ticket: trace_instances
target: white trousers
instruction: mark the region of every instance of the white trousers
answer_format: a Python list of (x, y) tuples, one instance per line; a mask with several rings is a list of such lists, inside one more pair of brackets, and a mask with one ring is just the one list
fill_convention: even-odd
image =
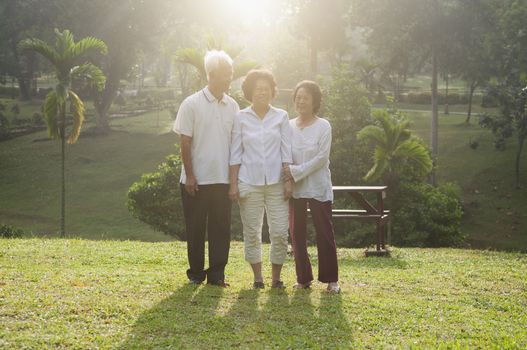
[(239, 182), (239, 199), (240, 213), (243, 226), (243, 231), (245, 254), (245, 260), (251, 264), (262, 263), (262, 228), (263, 224), (264, 210), (267, 215), (271, 245), (270, 250), (270, 261), (274, 264), (283, 264), (286, 258), (288, 245), (288, 201), (284, 200), (283, 191), (283, 184), (281, 183), (271, 185), (255, 186)]

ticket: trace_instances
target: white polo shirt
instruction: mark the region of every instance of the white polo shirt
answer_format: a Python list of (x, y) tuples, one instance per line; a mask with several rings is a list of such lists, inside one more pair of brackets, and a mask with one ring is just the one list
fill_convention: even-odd
[(292, 163), (291, 146), (291, 139), (292, 135), (287, 112), (271, 106), (264, 118), (260, 118), (250, 107), (241, 110), (235, 117), (232, 137), (230, 161), (231, 166), (240, 164), (239, 180), (254, 186), (275, 184), (281, 182), (282, 163)]
[[(221, 100), (217, 100), (207, 87), (205, 88), (187, 97), (180, 105), (173, 127), (173, 131), (181, 135), (192, 137), (191, 153), (193, 169), (198, 185), (213, 184), (220, 183), (229, 184), (229, 159), (232, 129), (235, 115), (240, 110), (236, 101), (225, 93)], [(186, 174), (183, 165), (180, 182), (186, 184)]]
[(298, 128), (296, 124), (297, 118), (290, 120), (290, 124), (293, 132), (292, 147), (293, 165), (290, 166), (291, 173), (295, 181), (293, 192), (293, 198), (312, 198), (324, 202), (333, 200), (333, 195), (331, 177), (331, 173), (329, 167), (329, 160), (332, 138), (332, 132), (330, 123), (326, 119), (319, 118), (312, 124), (302, 129)]

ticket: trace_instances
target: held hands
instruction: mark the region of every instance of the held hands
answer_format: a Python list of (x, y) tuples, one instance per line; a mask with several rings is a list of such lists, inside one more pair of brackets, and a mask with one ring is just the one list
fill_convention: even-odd
[(230, 183), (229, 191), (228, 196), (229, 194), (229, 199), (234, 202), (235, 200), (236, 202), (239, 198), (239, 193), (238, 184), (236, 183), (232, 183), (231, 185)]
[(291, 171), (289, 165), (285, 165), (283, 166), (283, 170), (282, 181), (285, 182), (289, 181), (293, 183), (294, 183), (294, 179), (291, 173)]
[(192, 196), (195, 196), (195, 193), (199, 190), (196, 178), (193, 176), (187, 176), (186, 182), (185, 185), (185, 189), (188, 194)]
[(292, 196), (294, 179), (291, 173), (289, 165), (285, 164), (284, 166), (283, 164), (283, 171), (282, 180), (284, 184), (284, 200), (289, 200)]
[(293, 190), (293, 182), (288, 180), (289, 181), (284, 181), (284, 199), (285, 201), (289, 200), (292, 196)]

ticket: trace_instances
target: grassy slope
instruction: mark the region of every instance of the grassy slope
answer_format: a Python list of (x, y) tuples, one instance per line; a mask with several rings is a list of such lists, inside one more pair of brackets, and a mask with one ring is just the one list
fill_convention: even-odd
[[(438, 174), (439, 182), (453, 181), (459, 184), (463, 191), (463, 199), (465, 211), (462, 228), (469, 236), (470, 243), (474, 246), (482, 248), (492, 247), (500, 249), (527, 250), (527, 189), (518, 190), (514, 188), (513, 173), (514, 169), (515, 145), (513, 139), (509, 141), (508, 148), (505, 152), (495, 151), (493, 143), (494, 139), (489, 131), (483, 130), (477, 125), (477, 120), (473, 121), (472, 125), (464, 125), (464, 116), (440, 114)], [(428, 145), (430, 125), (430, 113), (407, 113), (413, 121), (412, 127), (423, 139)], [(522, 182), (527, 185), (527, 152), (523, 152), (522, 163)], [(475, 140), (479, 141), (479, 147), (474, 151), (469, 146), (469, 140)]]
[[(0, 245), (0, 348), (83, 348), (147, 349), (152, 348), (299, 348), (515, 348), (527, 348), (526, 280), (527, 258), (524, 254), (446, 249), (396, 249), (393, 258), (363, 258), (360, 250), (339, 249), (340, 277), (344, 291), (339, 295), (327, 295), (322, 284), (315, 284), (311, 291), (295, 291), (290, 287), (294, 282), (293, 262), (289, 258), (284, 268), (285, 291), (266, 290), (259, 292), (250, 289), (251, 274), (249, 266), (243, 260), (241, 243), (233, 243), (227, 273), (232, 286), (227, 289), (205, 286), (195, 287), (185, 284), (186, 253), (184, 242), (157, 243), (72, 240), (2, 240)], [(269, 279), (270, 267), (265, 265), (265, 276)], [(312, 249), (311, 254), (316, 264), (316, 252)]]
[[(116, 120), (113, 124), (116, 131), (107, 137), (88, 136), (86, 132), (76, 144), (67, 146), (66, 162), (67, 182), (67, 232), (71, 235), (93, 238), (157, 240), (169, 239), (163, 234), (152, 230), (147, 226), (132, 218), (125, 205), (127, 188), (144, 173), (153, 171), (165, 156), (175, 151), (176, 136), (169, 132), (170, 118), (167, 111), (159, 114), (161, 127), (157, 127), (157, 112), (138, 117)], [(45, 131), (0, 143), (0, 222), (5, 222), (31, 230), (36, 234), (56, 234), (59, 228), (60, 208), (60, 143), (48, 140)]]

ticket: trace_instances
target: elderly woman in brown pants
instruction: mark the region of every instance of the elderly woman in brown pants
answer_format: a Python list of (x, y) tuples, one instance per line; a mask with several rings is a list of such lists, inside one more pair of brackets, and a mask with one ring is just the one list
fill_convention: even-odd
[(308, 205), (315, 227), (319, 266), (318, 267), (318, 281), (328, 284), (327, 291), (333, 293), (339, 293), (337, 255), (332, 220), (332, 207), (333, 195), (329, 162), (329, 158), (331, 143), (331, 126), (329, 122), (317, 115), (321, 102), (321, 90), (315, 82), (309, 81), (302, 81), (296, 86), (293, 96), (294, 104), (298, 117), (289, 121), (293, 131), (292, 148), (293, 165), (283, 167), (286, 179), (294, 182), (293, 197), (290, 201), (289, 211), (290, 229), (295, 260), (297, 280), (294, 288), (309, 288), (313, 278), (312, 268), (307, 251), (306, 227), (307, 223), (307, 209)]

